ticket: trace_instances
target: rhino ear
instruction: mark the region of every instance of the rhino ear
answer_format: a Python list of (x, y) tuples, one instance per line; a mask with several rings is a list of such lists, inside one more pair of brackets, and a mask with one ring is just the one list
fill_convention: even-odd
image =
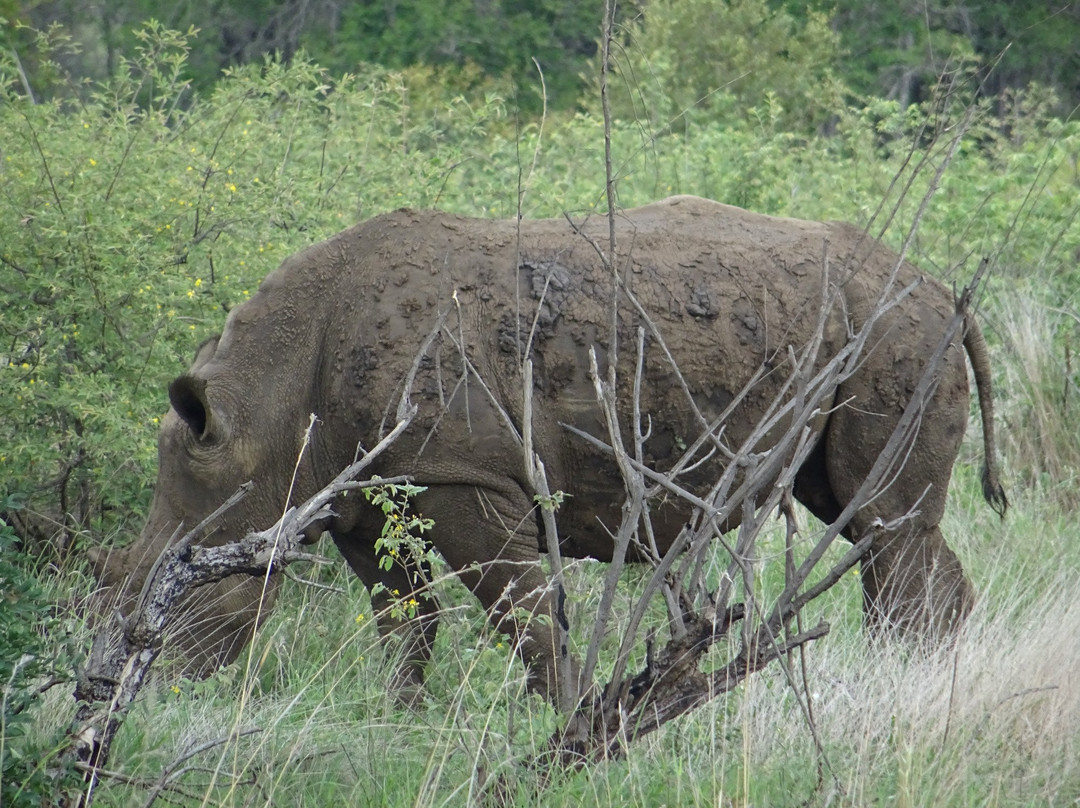
[(169, 385), (169, 396), (172, 407), (200, 440), (205, 440), (213, 435), (214, 420), (206, 394), (206, 380), (183, 374)]
[(203, 341), (196, 350), (196, 352), (191, 371), (195, 371), (210, 360), (215, 355), (220, 339), (220, 335), (216, 335)]

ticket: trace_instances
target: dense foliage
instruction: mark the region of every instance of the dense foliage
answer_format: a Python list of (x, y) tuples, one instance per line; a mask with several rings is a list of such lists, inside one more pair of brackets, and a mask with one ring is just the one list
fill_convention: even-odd
[[(928, 100), (941, 73), (965, 59), (977, 67), (984, 92), (998, 98), (1036, 83), (1052, 89), (1061, 100), (1056, 112), (1069, 112), (1080, 100), (1080, 53), (1080, 9), (1077, 4), (1040, 0), (1019, 4), (998, 1), (865, 3), (858, 0), (640, 0), (620, 5), (620, 18), (652, 44), (677, 32), (679, 49), (654, 64), (634, 55), (638, 83), (644, 86), (680, 63), (689, 73), (659, 77), (672, 100), (706, 80), (708, 92), (732, 93), (746, 106), (761, 104), (764, 91), (805, 98), (809, 85), (833, 72), (855, 94), (891, 97), (903, 105)], [(335, 0), (202, 0), (165, 5), (141, 0), (119, 0), (97, 4), (60, 0), (2, 0), (0, 16), (42, 27), (58, 22), (77, 34), (83, 47), (64, 61), (75, 75), (100, 79), (112, 74), (133, 45), (132, 31), (150, 17), (173, 29), (202, 31), (192, 45), (191, 74), (197, 88), (209, 88), (226, 68), (259, 61), (273, 53), (290, 60), (302, 47), (320, 64), (342, 73), (372, 62), (394, 70), (420, 65), (439, 68), (458, 86), (495, 83), (515, 85), (518, 104), (534, 112), (539, 109), (540, 84), (534, 59), (545, 74), (550, 107), (569, 109), (578, 105), (590, 82), (589, 60), (596, 54), (603, 3), (577, 3), (566, 0), (422, 0), (352, 3)], [(8, 30), (8, 44), (21, 55), (33, 84), (38, 84), (39, 59), (25, 34)], [(824, 116), (821, 109), (806, 109), (799, 117), (816, 123)], [(694, 55), (713, 58), (698, 63)]]
[(802, 20), (757, 0), (650, 0), (645, 13), (621, 31), (621, 48), (616, 58), (615, 113), (626, 119), (647, 119), (657, 128), (682, 126), (684, 116), (692, 120), (726, 120), (740, 115), (747, 107), (767, 108), (771, 124), (792, 132), (811, 132), (829, 123), (843, 106), (846, 89), (837, 74), (841, 51), (838, 36), (830, 29), (827, 15), (812, 10)]
[(957, 61), (968, 59), (977, 64), (981, 90), (989, 96), (1004, 98), (1010, 90), (1023, 90), (1034, 82), (1054, 90), (1062, 100), (1056, 111), (1069, 115), (1080, 99), (1080, 53), (1076, 45), (1080, 31), (1080, 5), (1043, 0), (1019, 4), (990, 0), (930, 4), (913, 0), (891, 3), (867, 3), (860, 0), (839, 0), (829, 6), (845, 53), (844, 76), (854, 88), (907, 103), (927, 99), (942, 72)]

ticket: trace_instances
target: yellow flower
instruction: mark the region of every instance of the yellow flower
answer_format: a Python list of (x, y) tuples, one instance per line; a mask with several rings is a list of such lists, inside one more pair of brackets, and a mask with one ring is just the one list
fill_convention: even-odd
[(90, 157), (89, 162), (91, 166), (96, 166), (97, 164), (96, 160)]
[(366, 616), (362, 613), (357, 615), (355, 619), (355, 623), (360, 624), (364, 621), (365, 617)]
[(180, 689), (177, 685), (173, 685), (170, 689), (175, 695), (179, 695), (181, 693)]
[(201, 278), (197, 278), (194, 283), (194, 287), (199, 287), (203, 284)]

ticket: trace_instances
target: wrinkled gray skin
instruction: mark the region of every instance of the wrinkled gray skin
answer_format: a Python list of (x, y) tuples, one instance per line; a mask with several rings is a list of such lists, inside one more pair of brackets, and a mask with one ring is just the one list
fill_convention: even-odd
[[(570, 493), (558, 514), (563, 556), (610, 558), (609, 529), (619, 525), (622, 484), (612, 463), (559, 425), (564, 421), (606, 439), (587, 372), (589, 346), (595, 346), (604, 369), (613, 293), (594, 248), (563, 219), (520, 222), (520, 249), (516, 223), (402, 210), (363, 223), (293, 256), (267, 277), (254, 297), (230, 313), (223, 334), (202, 347), (190, 372), (174, 381), (159, 441), (159, 474), (150, 516), (137, 542), (104, 564), (103, 582), (135, 593), (179, 524), (193, 526), (246, 481), (255, 480), (255, 490), (225, 517), (208, 543), (221, 543), (268, 526), (281, 514), (310, 412), (321, 421), (299, 468), (293, 503), (311, 496), (390, 427), (404, 377), (441, 312), (447, 315), (445, 329), (420, 366), (412, 399), (421, 407), (413, 425), (372, 470), (382, 476), (406, 474), (426, 488), (415, 507), (436, 524), (429, 537), (506, 634), (519, 634), (510, 606), (552, 616), (554, 607), (539, 560), (546, 546), (518, 447), (491, 397), (521, 426), (522, 403), (519, 355), (530, 341), (535, 364), (535, 443), (554, 489)], [(849, 225), (767, 217), (693, 197), (678, 197), (626, 212), (618, 222), (620, 251), (630, 252), (630, 284), (660, 330), (706, 419), (717, 417), (764, 362), (771, 368), (728, 421), (724, 438), (734, 447), (743, 441), (786, 375), (788, 345), (798, 352), (813, 330), (820, 308), (824, 243), (828, 240), (830, 282), (843, 286), (842, 304), (831, 313), (821, 363), (846, 340), (845, 316), (856, 330), (867, 317), (897, 256)], [(862, 568), (868, 619), (933, 636), (944, 632), (968, 611), (973, 593), (939, 530), (950, 474), (968, 420), (969, 398), (964, 346), (972, 357), (986, 426), (992, 424), (985, 342), (971, 320), (963, 344), (952, 345), (906, 464), (891, 487), (854, 517), (844, 535), (859, 537), (875, 519), (896, 519), (920, 500), (917, 517), (873, 547)], [(888, 438), (954, 310), (950, 292), (906, 262), (898, 273), (900, 286), (922, 279), (910, 297), (878, 323), (861, 370), (834, 392), (835, 409), (816, 424), (816, 448), (799, 473), (794, 495), (823, 521), (835, 518), (862, 482)], [(187, 603), (185, 627), (175, 641), (197, 675), (233, 659), (251, 636), (261, 581), (244, 580), (203, 592), (201, 604)], [(667, 469), (700, 431), (670, 367), (650, 339), (641, 405), (653, 425), (646, 449), (654, 468)], [(324, 526), (362, 582), (410, 592), (406, 571), (380, 572), (373, 546), (381, 528), (381, 516), (357, 495), (336, 502), (337, 516)], [(423, 619), (395, 628), (409, 643), (401, 685), (418, 687), (434, 634), (436, 603), (420, 598)], [(554, 697), (552, 634), (544, 621), (533, 621), (520, 643), (534, 689)], [(632, 333), (640, 321), (624, 297), (620, 304), (621, 378), (632, 380)], [(671, 503), (652, 511), (660, 543), (672, 541), (688, 514)], [(991, 429), (986, 428), (987, 498), (998, 497)], [(585, 229), (597, 243), (607, 243), (607, 219), (594, 216)], [(459, 339), (475, 372), (464, 382)], [(698, 474), (701, 485), (717, 470)]]

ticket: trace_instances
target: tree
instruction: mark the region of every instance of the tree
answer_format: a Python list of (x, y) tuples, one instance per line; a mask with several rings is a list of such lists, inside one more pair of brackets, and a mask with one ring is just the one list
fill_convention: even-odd
[(619, 117), (647, 115), (654, 125), (663, 127), (685, 114), (707, 120), (745, 114), (752, 107), (762, 111), (777, 127), (807, 132), (830, 118), (842, 104), (843, 86), (838, 74), (839, 41), (824, 13), (811, 11), (800, 20), (783, 9), (772, 9), (766, 0), (650, 0), (639, 17), (623, 29), (616, 67), (625, 90), (613, 100)]
[(1051, 88), (1062, 98), (1058, 112), (1068, 114), (1080, 98), (1080, 52), (1075, 45), (1080, 39), (1080, 5), (1046, 0), (1021, 4), (984, 0), (962, 3), (929, 4), (911, 1), (892, 4), (869, 4), (852, 0), (838, 0), (832, 22), (846, 52), (844, 76), (858, 91), (897, 99), (904, 105), (926, 100), (932, 86), (946, 64), (962, 60), (976, 61), (983, 95), (1001, 98), (1008, 89), (1021, 90), (1033, 83)]

